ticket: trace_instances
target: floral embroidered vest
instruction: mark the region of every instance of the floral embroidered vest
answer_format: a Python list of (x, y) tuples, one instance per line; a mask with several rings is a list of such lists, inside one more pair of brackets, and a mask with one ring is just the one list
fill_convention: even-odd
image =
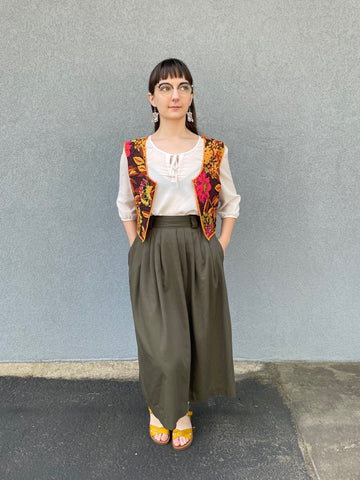
[[(200, 172), (192, 181), (194, 187), (197, 205), (202, 227), (205, 236), (209, 241), (216, 231), (216, 215), (221, 187), (220, 176), (220, 166), (223, 156), (225, 147), (224, 143), (217, 140), (202, 136), (204, 143), (203, 160)], [(134, 197), (137, 216), (137, 234), (143, 242), (145, 241), (157, 186), (157, 182), (153, 181), (148, 174), (145, 148), (147, 137), (145, 137), (125, 142), (124, 147), (128, 162), (128, 169), (130, 182)]]

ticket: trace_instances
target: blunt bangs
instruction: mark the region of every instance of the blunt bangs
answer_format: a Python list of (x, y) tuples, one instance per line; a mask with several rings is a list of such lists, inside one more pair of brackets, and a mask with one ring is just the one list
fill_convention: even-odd
[(169, 75), (171, 79), (172, 78), (183, 77), (191, 84), (193, 83), (191, 74), (189, 70), (185, 64), (181, 60), (171, 58), (161, 62), (155, 67), (150, 76), (149, 83), (149, 92), (153, 94), (155, 86), (161, 80), (167, 79)]

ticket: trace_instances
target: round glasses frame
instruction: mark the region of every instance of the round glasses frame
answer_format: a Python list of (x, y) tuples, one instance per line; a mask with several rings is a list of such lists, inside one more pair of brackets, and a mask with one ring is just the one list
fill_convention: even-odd
[(193, 93), (193, 85), (187, 82), (184, 82), (178, 85), (178, 87), (174, 87), (172, 84), (165, 82), (163, 83), (157, 84), (156, 86), (159, 90), (160, 93), (164, 96), (168, 97), (172, 96), (175, 89), (176, 89), (179, 95), (182, 96), (187, 96)]

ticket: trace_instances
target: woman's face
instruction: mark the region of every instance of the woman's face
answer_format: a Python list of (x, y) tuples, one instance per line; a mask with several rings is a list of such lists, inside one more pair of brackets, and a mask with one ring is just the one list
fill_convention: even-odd
[(184, 117), (190, 106), (194, 95), (190, 83), (183, 77), (171, 78), (169, 75), (168, 78), (160, 81), (155, 87), (154, 94), (148, 93), (149, 100), (152, 106), (157, 107), (161, 119), (177, 120)]

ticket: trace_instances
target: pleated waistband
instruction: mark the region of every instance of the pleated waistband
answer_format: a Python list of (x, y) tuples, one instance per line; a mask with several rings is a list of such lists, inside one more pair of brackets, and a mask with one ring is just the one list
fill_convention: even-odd
[(197, 228), (201, 226), (200, 217), (197, 215), (171, 216), (154, 216), (152, 215), (149, 220), (149, 228), (161, 228), (182, 227)]

